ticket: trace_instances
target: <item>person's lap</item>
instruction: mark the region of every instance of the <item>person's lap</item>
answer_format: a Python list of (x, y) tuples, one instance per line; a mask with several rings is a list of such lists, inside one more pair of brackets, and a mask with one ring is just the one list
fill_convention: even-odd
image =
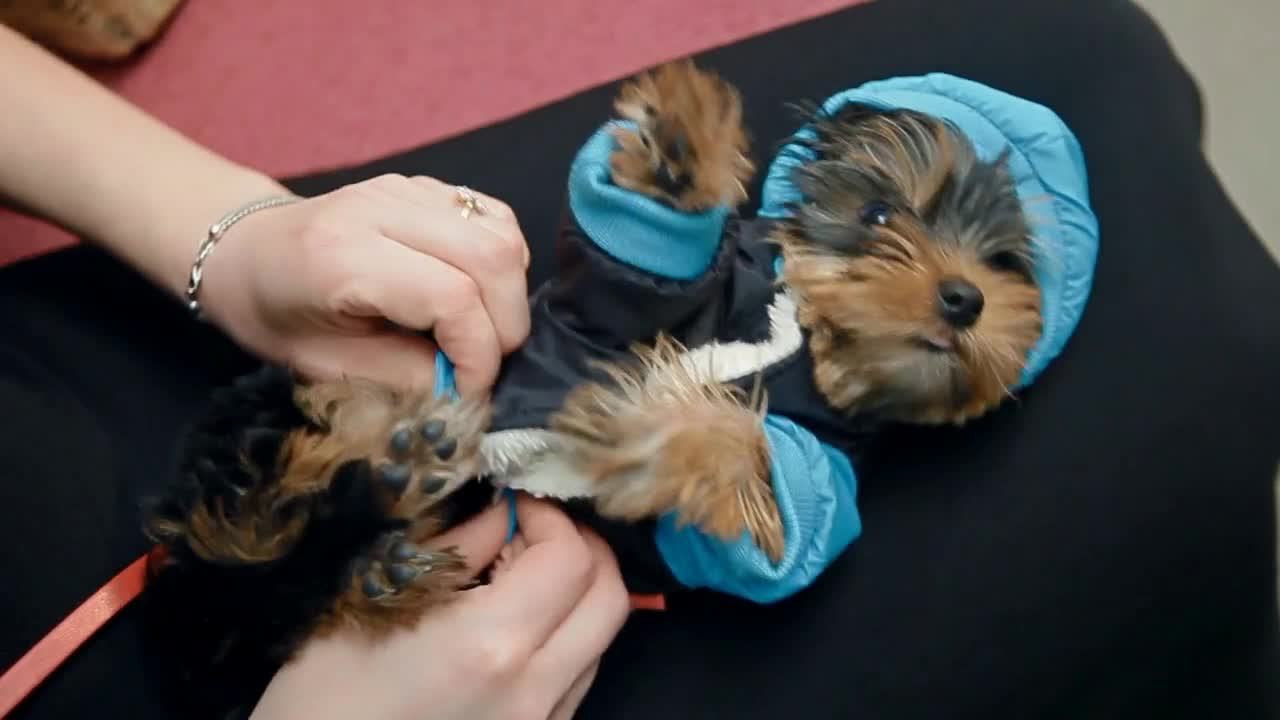
[[(1224, 195), (1200, 152), (1200, 103), (1193, 85), (1150, 22), (1127, 3), (899, 0), (860, 7), (704, 54), (701, 59), (742, 88), (758, 161), (798, 123), (784, 104), (821, 98), (870, 79), (935, 71), (952, 72), (1046, 104), (1061, 114), (1083, 142), (1103, 237), (1097, 279), (1082, 325), (1064, 354), (1020, 400), (964, 430), (895, 432), (861, 475), (865, 534), (813, 589), (777, 606), (757, 607), (703, 594), (673, 600), (670, 612), (635, 615), (609, 654), (580, 717), (865, 716), (1131, 717), (1155, 714), (1265, 717), (1277, 714), (1274, 679), (1279, 671), (1272, 480), (1277, 460), (1271, 413), (1280, 403), (1280, 329), (1261, 314), (1280, 305), (1280, 273)], [(180, 306), (156, 313), (161, 297), (108, 258), (82, 248), (0, 271), (0, 400), (10, 412), (1, 446), (0, 537), (5, 546), (0, 666), (6, 666), (89, 593), (146, 548), (137, 527), (136, 499), (164, 481), (177, 431), (212, 387), (252, 364), (224, 340), (184, 319)], [(512, 204), (533, 247), (535, 281), (552, 272), (553, 235), (571, 155), (609, 112), (613, 87), (590, 91), (514, 120), (369, 165), (293, 180), (293, 188), (310, 194), (382, 172), (428, 174), (479, 188)], [(129, 611), (73, 659), (25, 708), (34, 717), (80, 717), (107, 706), (128, 712), (149, 702)]]

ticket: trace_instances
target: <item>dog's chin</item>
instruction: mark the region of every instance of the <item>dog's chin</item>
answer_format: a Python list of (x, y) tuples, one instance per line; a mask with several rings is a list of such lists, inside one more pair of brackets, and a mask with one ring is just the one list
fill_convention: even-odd
[(864, 407), (889, 421), (916, 424), (940, 424), (953, 421), (973, 399), (972, 376), (952, 340), (940, 335), (914, 337), (901, 347), (893, 359), (882, 361), (875, 375), (881, 379), (870, 388), (864, 401)]
[(1016, 338), (970, 330), (956, 330), (935, 324), (923, 323), (876, 328), (872, 333), (865, 326), (817, 333), (813, 347), (817, 389), (833, 407), (849, 415), (861, 415), (892, 423), (927, 425), (962, 424), (992, 411), (1008, 398), (1023, 369), (1034, 335)]
[(875, 378), (857, 403), (859, 412), (869, 412), (889, 422), (922, 425), (962, 424), (987, 413), (1002, 403), (1009, 395), (1008, 387), (1021, 371), (1021, 367), (1004, 369), (1004, 378), (994, 378), (991, 362), (984, 361), (964, 339), (945, 333), (925, 333), (903, 340), (888, 352), (885, 344), (880, 344), (881, 354), (866, 365), (868, 377)]

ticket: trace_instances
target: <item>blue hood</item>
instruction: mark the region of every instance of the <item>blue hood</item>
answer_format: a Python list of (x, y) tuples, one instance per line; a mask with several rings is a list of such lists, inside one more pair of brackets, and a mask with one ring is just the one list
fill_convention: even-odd
[[(946, 120), (967, 136), (981, 159), (992, 161), (1005, 148), (1011, 149), (1008, 166), (1034, 235), (1035, 270), (1042, 293), (1043, 334), (1030, 353), (1019, 385), (1029, 385), (1061, 351), (1078, 324), (1090, 293), (1099, 243), (1098, 224), (1089, 204), (1087, 176), (1081, 147), (1073, 134), (1054, 112), (1043, 106), (955, 76), (938, 73), (872, 82), (834, 95), (823, 104), (822, 112), (833, 114), (852, 102), (880, 108), (913, 110)], [(761, 217), (786, 218), (789, 206), (804, 200), (792, 183), (792, 170), (814, 154), (800, 142), (785, 145), (770, 167), (763, 187)], [(804, 127), (793, 137), (797, 140), (812, 138), (812, 129)]]

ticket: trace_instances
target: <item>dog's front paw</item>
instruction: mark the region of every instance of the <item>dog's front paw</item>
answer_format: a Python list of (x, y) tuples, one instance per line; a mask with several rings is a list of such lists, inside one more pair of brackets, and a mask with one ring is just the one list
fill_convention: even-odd
[(719, 206), (735, 206), (747, 198), (745, 184), (755, 168), (747, 156), (747, 139), (742, 124), (741, 100), (737, 90), (714, 73), (702, 70), (687, 60), (667, 64), (624, 85), (614, 105), (620, 116), (635, 123), (635, 128), (620, 128), (614, 133), (620, 147), (610, 159), (614, 183), (666, 202), (683, 211), (703, 211)]
[(784, 552), (783, 526), (771, 485), (769, 451), (762, 423), (762, 397), (749, 398), (736, 387), (699, 376), (699, 369), (683, 364), (677, 344), (662, 338), (655, 347), (641, 352), (639, 365), (609, 368), (614, 383), (586, 385), (576, 390), (553, 420), (554, 429), (569, 439), (569, 465), (595, 485), (596, 508), (605, 516), (632, 521), (676, 512), (679, 522), (693, 524), (708, 534), (735, 542), (746, 533), (776, 563)]

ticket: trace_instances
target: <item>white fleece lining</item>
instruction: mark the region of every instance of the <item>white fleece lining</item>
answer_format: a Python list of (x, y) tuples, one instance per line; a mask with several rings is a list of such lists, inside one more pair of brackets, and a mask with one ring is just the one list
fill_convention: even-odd
[[(593, 494), (592, 483), (569, 467), (560, 451), (566, 441), (555, 433), (546, 429), (531, 428), (499, 431), (487, 434), (481, 441), (481, 473), (489, 476), (496, 485), (507, 486), (537, 495), (563, 499), (589, 497)], [(684, 352), (679, 359), (691, 375), (709, 383), (731, 382), (765, 370), (781, 362), (802, 349), (803, 335), (797, 319), (795, 301), (788, 290), (777, 292), (768, 309), (770, 329), (768, 338), (756, 343), (737, 341), (725, 343), (712, 342)]]
[(726, 343), (709, 343), (685, 352), (681, 357), (681, 362), (693, 376), (703, 378), (708, 382), (724, 383), (734, 381), (765, 370), (793, 355), (802, 346), (802, 333), (797, 319), (795, 302), (788, 290), (777, 292), (768, 309), (770, 328), (769, 337), (758, 343), (738, 341)]

